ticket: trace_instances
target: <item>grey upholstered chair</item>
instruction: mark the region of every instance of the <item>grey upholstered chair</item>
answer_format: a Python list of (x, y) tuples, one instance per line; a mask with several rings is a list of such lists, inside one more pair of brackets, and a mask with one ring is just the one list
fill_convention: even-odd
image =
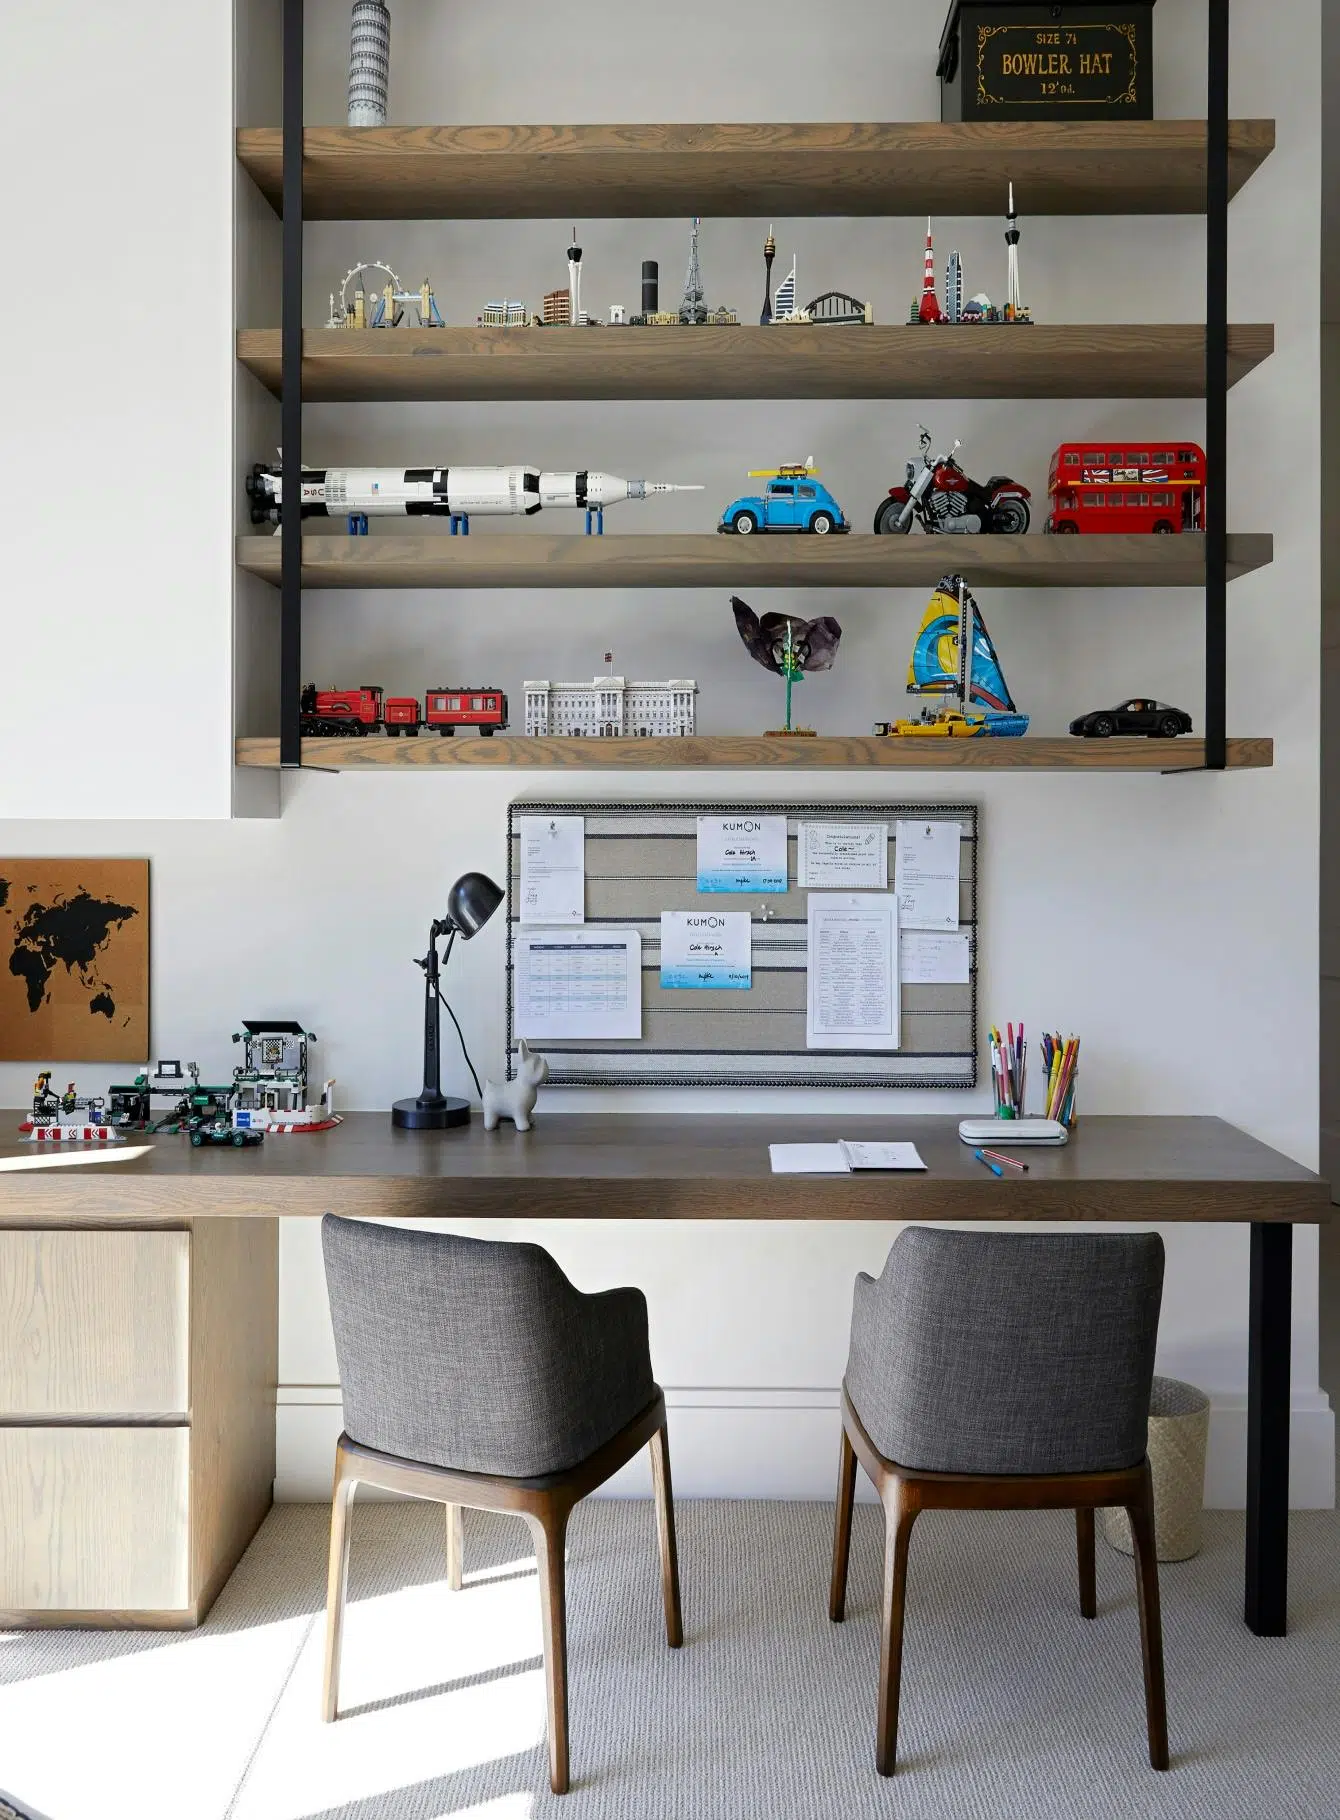
[(448, 1579), (461, 1586), (459, 1507), (514, 1511), (526, 1519), (535, 1539), (540, 1575), (548, 1698), (550, 1781), (555, 1794), (569, 1787), (564, 1542), (570, 1509), (649, 1442), (655, 1486), (666, 1628), (672, 1648), (683, 1642), (664, 1398), (651, 1373), (645, 1297), (633, 1287), (583, 1295), (542, 1248), (370, 1224), (327, 1215), (321, 1223), (325, 1265), (343, 1394), (345, 1430), (337, 1446), (331, 1532), (323, 1717), (335, 1719), (349, 1543), (348, 1504), (358, 1481), (447, 1504)]
[(1150, 1762), (1156, 1770), (1168, 1767), (1160, 1607), (1146, 1432), (1165, 1256), (1160, 1236), (977, 1233), (913, 1226), (898, 1236), (878, 1281), (862, 1273), (856, 1280), (850, 1350), (842, 1397), (843, 1422), (829, 1616), (840, 1623), (844, 1610), (857, 1459), (876, 1484), (885, 1514), (883, 1619), (876, 1761), (882, 1775), (894, 1773), (908, 1548), (915, 1517), (924, 1509), (1072, 1509), (1076, 1514), (1081, 1613), (1096, 1616), (1094, 1510), (1112, 1505), (1127, 1508), (1134, 1536)]

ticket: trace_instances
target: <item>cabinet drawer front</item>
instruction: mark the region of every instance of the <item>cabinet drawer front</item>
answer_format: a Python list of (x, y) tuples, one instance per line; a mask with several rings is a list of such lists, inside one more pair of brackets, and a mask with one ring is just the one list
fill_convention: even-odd
[(0, 1230), (0, 1416), (185, 1415), (188, 1411), (188, 1304), (190, 1235), (186, 1232)]
[(170, 1611), (188, 1605), (188, 1489), (189, 1431), (185, 1428), (0, 1427), (0, 1609), (8, 1611)]

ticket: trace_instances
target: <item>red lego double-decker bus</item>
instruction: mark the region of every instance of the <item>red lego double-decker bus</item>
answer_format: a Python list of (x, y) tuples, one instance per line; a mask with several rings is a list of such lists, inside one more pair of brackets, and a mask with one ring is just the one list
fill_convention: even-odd
[(1191, 443), (1167, 444), (1126, 443), (1120, 446), (1085, 443), (1061, 444), (1052, 458), (1049, 479), (1051, 510), (1044, 529), (1051, 534), (1171, 534), (1203, 531), (1206, 458), (1203, 449)]

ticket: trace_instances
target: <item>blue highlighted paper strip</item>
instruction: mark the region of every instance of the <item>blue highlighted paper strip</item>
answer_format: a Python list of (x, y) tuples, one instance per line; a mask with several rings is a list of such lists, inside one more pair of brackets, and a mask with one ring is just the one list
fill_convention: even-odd
[(763, 893), (784, 894), (787, 888), (786, 872), (741, 869), (733, 872), (720, 870), (700, 871), (697, 880), (697, 888), (700, 893)]
[(696, 966), (662, 967), (660, 981), (662, 989), (751, 989), (751, 970), (722, 965), (698, 965)]

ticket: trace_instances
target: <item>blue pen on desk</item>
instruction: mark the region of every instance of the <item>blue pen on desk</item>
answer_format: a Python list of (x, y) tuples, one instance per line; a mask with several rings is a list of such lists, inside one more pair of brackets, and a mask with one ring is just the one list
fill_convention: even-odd
[(974, 1152), (975, 1160), (987, 1167), (997, 1178), (1003, 1178), (1004, 1172), (1003, 1167), (989, 1159), (981, 1148)]

